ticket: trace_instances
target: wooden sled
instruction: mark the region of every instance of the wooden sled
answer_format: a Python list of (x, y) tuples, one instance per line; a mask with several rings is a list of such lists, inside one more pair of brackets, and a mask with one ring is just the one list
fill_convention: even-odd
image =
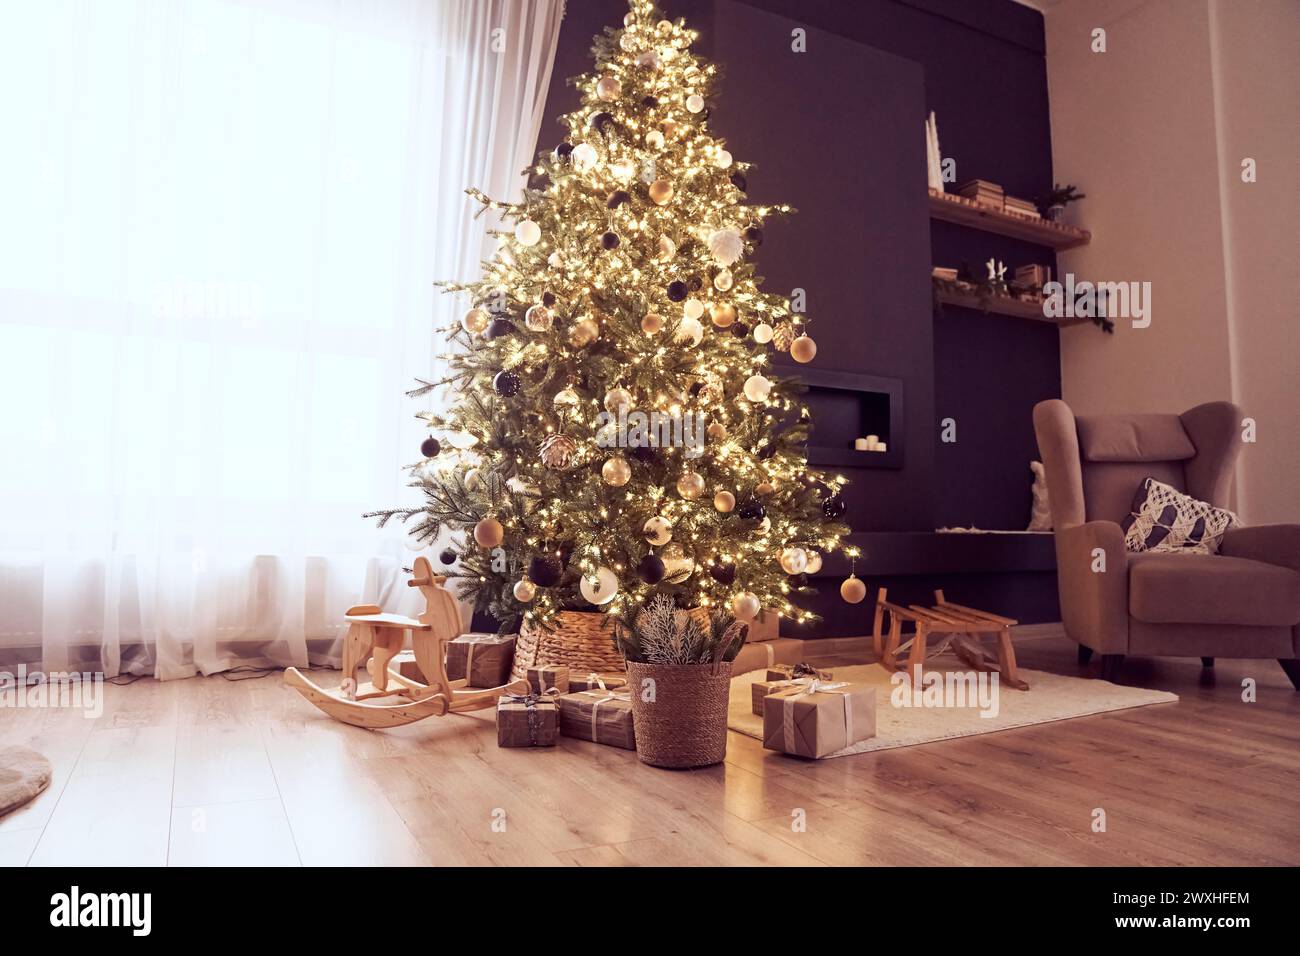
[[(414, 575), (407, 586), (419, 587), (426, 600), (426, 609), (417, 619), (384, 612), (375, 605), (351, 607), (345, 616), (350, 625), (344, 643), (341, 684), (335, 691), (322, 688), (293, 666), (285, 670), (284, 681), (331, 718), (370, 730), (399, 726), (433, 716), (472, 711), (494, 706), (502, 694), (528, 692), (527, 681), (521, 680), (494, 688), (469, 688), (465, 679), (450, 681), (445, 670), (446, 644), (460, 634), (460, 613), (454, 598), (443, 586), (446, 577), (433, 575), (429, 561), (421, 556), (414, 561)], [(413, 653), (420, 672), (431, 682), (424, 684), (400, 673), (393, 659), (402, 651), (408, 630), (412, 636)], [(370, 679), (357, 685), (355, 673), (363, 663)]]

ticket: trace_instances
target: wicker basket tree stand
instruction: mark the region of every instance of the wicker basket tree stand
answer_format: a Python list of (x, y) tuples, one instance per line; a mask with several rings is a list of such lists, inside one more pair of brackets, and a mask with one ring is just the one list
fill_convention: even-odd
[(511, 679), (524, 679), (528, 666), (567, 665), (576, 672), (624, 673), (624, 659), (615, 645), (603, 613), (571, 611), (557, 613), (552, 630), (544, 630), (523, 623), (518, 637)]
[(727, 716), (732, 663), (704, 664), (655, 664), (630, 661), (626, 664), (630, 682), (632, 710), (637, 752), (643, 762), (657, 767), (674, 768), (701, 767), (719, 763), (725, 758), (727, 742)]

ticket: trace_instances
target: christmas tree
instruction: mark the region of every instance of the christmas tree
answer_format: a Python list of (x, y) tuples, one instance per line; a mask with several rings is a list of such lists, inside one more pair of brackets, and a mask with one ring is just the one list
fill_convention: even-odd
[(397, 516), (426, 544), (448, 530), (456, 543), (440, 555), (465, 598), (509, 628), (546, 627), (560, 609), (596, 609), (629, 622), (651, 598), (666, 594), (681, 608), (727, 609), (744, 622), (766, 607), (803, 622), (815, 616), (792, 603), (828, 550), (840, 546), (843, 478), (809, 472), (804, 451), (811, 422), (797, 383), (770, 374), (770, 348), (809, 362), (817, 349), (787, 297), (760, 292), (753, 262), (767, 218), (791, 208), (746, 203), (748, 165), (735, 159), (708, 129), (717, 68), (689, 52), (697, 33), (662, 16), (650, 0), (632, 0), (622, 29), (609, 28), (594, 40), (595, 71), (571, 80), (583, 96), (580, 109), (561, 118), (568, 134), (553, 150), (540, 154), (520, 203), (498, 202), (473, 189), (467, 192), (502, 221), (496, 252), (475, 282), (441, 284), (467, 301), (460, 324), (443, 331), (452, 343), (446, 379), (421, 383), (412, 396), (450, 385), (458, 398), (447, 412), (424, 414), (432, 430), (411, 473), (424, 498), (421, 507), (371, 513), (383, 523)]

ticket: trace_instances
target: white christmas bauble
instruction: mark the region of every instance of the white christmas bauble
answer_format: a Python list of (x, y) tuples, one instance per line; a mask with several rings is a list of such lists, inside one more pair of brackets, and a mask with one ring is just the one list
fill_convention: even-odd
[(695, 563), (692, 558), (684, 554), (683, 550), (676, 543), (664, 548), (660, 556), (663, 562), (665, 570), (665, 580), (674, 583), (682, 583), (695, 572)]
[(708, 236), (708, 247), (713, 258), (722, 266), (729, 266), (739, 260), (743, 254), (744, 248), (743, 240), (738, 230), (728, 228), (716, 230)]
[(591, 169), (596, 163), (598, 159), (598, 155), (595, 149), (589, 144), (584, 142), (575, 147), (571, 154), (571, 158), (576, 169), (580, 171), (585, 171)]
[(662, 150), (665, 144), (664, 134), (658, 130), (651, 130), (645, 137), (647, 147), (657, 151)]
[(676, 255), (677, 247), (675, 241), (666, 236), (662, 236), (659, 241), (659, 255), (662, 260), (670, 260)]
[(654, 312), (645, 314), (641, 322), (641, 329), (648, 335), (652, 335), (656, 334), (663, 329), (664, 323), (662, 316)]
[(760, 344), (766, 344), (772, 341), (774, 330), (768, 323), (762, 322), (755, 326), (752, 332), (754, 340)]
[(770, 516), (765, 516), (759, 524), (757, 529), (760, 535), (765, 535), (770, 531), (772, 522)]
[(596, 605), (604, 605), (613, 600), (618, 590), (618, 579), (612, 570), (602, 565), (593, 575), (584, 574), (580, 581), (580, 591), (583, 597), (589, 602)]
[(513, 593), (516, 599), (522, 603), (526, 603), (530, 602), (534, 599), (536, 592), (536, 588), (532, 581), (524, 579), (517, 582), (513, 588)]
[(610, 101), (618, 98), (621, 93), (621, 84), (617, 78), (607, 76), (600, 79), (596, 86), (597, 95), (601, 100)]
[(637, 66), (644, 69), (657, 70), (660, 68), (660, 57), (655, 51), (647, 51), (637, 56), (634, 61)]
[(610, 172), (617, 180), (623, 183), (629, 182), (635, 177), (636, 171), (636, 166), (632, 159), (623, 158), (615, 161), (609, 165)]
[(562, 266), (563, 262), (561, 255), (557, 252), (553, 252), (548, 258), (548, 265), (553, 269), (558, 269)]
[(734, 597), (731, 603), (731, 608), (736, 619), (744, 623), (751, 621), (759, 614), (761, 607), (758, 597), (750, 592), (742, 592)]
[(579, 401), (579, 397), (575, 391), (570, 387), (567, 386), (555, 394), (553, 401), (556, 406), (566, 405), (571, 406), (577, 405)]
[(628, 483), (631, 476), (631, 469), (627, 461), (621, 457), (613, 457), (605, 461), (602, 467), (602, 479), (608, 484), (614, 487), (620, 487)]
[(632, 404), (632, 395), (627, 389), (621, 388), (615, 388), (606, 393), (604, 401), (604, 406), (607, 412), (616, 413), (623, 408), (630, 408)]
[(688, 111), (694, 114), (698, 114), (704, 109), (705, 103), (703, 97), (698, 94), (692, 94), (686, 98), (686, 107)]
[(717, 167), (723, 169), (729, 168), (733, 161), (732, 153), (722, 148), (717, 154), (714, 161)]
[(478, 308), (473, 308), (468, 311), (462, 319), (461, 324), (465, 331), (474, 334), (482, 333), (487, 327), (490, 320), (488, 314), (485, 310)]
[(530, 307), (525, 314), (525, 325), (530, 331), (542, 332), (551, 329), (553, 318), (550, 309), (543, 305), (538, 304)]
[(536, 244), (541, 239), (541, 233), (540, 226), (535, 222), (529, 219), (520, 221), (516, 226), (514, 233), (517, 241), (522, 245), (530, 247)]
[(805, 572), (811, 575), (818, 573), (821, 569), (823, 565), (823, 560), (820, 553), (815, 551), (808, 551)]
[(724, 268), (717, 273), (713, 280), (714, 287), (720, 291), (724, 292), (730, 290), (734, 284), (734, 277), (730, 269)]
[(650, 544), (657, 546), (665, 545), (671, 538), (673, 527), (672, 522), (662, 516), (656, 515), (647, 520), (643, 528), (643, 535)]
[(700, 474), (689, 471), (682, 474), (677, 481), (676, 486), (679, 493), (684, 498), (691, 500), (697, 499), (705, 491), (705, 480)]
[(630, 33), (625, 32), (620, 39), (619, 44), (620, 48), (626, 52), (630, 52), (636, 48), (637, 42), (634, 36)]
[(792, 575), (802, 573), (806, 570), (808, 562), (807, 552), (797, 547), (791, 547), (783, 550), (780, 557), (780, 563), (783, 570), (788, 574)]
[(771, 391), (771, 382), (761, 375), (753, 375), (746, 380), (743, 387), (743, 391), (746, 398), (755, 403), (766, 401)]
[(668, 19), (662, 19), (656, 23), (656, 29), (659, 34), (664, 35), (671, 33), (673, 24)]
[(698, 346), (703, 339), (703, 325), (696, 319), (684, 318), (678, 327), (673, 340), (679, 344), (688, 344), (692, 347)]
[(698, 299), (690, 298), (684, 303), (683, 310), (684, 315), (689, 319), (700, 319), (704, 312), (704, 304)]

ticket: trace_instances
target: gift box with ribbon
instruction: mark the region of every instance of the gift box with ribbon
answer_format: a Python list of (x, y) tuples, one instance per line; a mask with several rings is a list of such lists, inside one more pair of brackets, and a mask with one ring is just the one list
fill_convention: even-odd
[(635, 751), (635, 741), (630, 691), (596, 687), (595, 689), (571, 693), (557, 698), (560, 734)]
[(526, 671), (526, 677), (532, 693), (541, 694), (553, 689), (562, 695), (570, 692), (570, 671), (567, 665), (539, 665), (528, 667)]
[(617, 689), (625, 687), (627, 683), (626, 677), (609, 674), (600, 674), (593, 672), (580, 676), (570, 672), (569, 692), (596, 690)]
[(806, 683), (794, 682), (791, 686), (778, 689), (764, 697), (764, 747), (793, 755), (814, 758), (822, 757), (874, 736), (876, 731), (875, 689), (865, 684), (842, 682), (825, 682), (814, 679)]
[(558, 695), (553, 690), (544, 694), (503, 695), (498, 699), (497, 716), (498, 746), (503, 747), (522, 747), (555, 746), (559, 728)]
[(752, 687), (752, 712), (759, 717), (764, 716), (764, 703), (767, 696), (776, 691), (798, 685), (808, 685), (816, 678), (807, 677), (794, 679), (786, 678), (755, 681)]
[(503, 635), (480, 633), (469, 633), (460, 636), (446, 644), (446, 668), (448, 679), (453, 681), (468, 678), (466, 687), (487, 688), (497, 687), (509, 683), (517, 635)]
[(831, 671), (817, 669), (809, 664), (801, 662), (796, 664), (779, 664), (771, 665), (767, 668), (766, 681), (778, 681), (805, 678), (815, 678), (822, 681), (830, 681), (833, 675)]

